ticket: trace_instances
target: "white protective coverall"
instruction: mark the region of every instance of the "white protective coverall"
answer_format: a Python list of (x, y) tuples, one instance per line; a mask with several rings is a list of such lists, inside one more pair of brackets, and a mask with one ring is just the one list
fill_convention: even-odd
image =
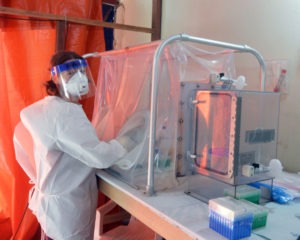
[[(48, 236), (56, 240), (89, 240), (93, 239), (94, 223), (96, 211), (98, 192), (95, 172), (97, 167), (100, 169), (109, 167), (126, 154), (126, 151), (118, 141), (112, 140), (108, 143), (99, 141), (97, 136), (95, 130), (86, 116), (81, 105), (69, 102), (55, 96), (48, 96), (43, 99), (29, 106), (21, 111), (21, 121), (32, 136), (33, 142), (36, 173), (35, 191), (29, 202), (29, 207), (36, 216), (42, 228)], [(24, 160), (18, 158), (18, 161), (28, 161), (25, 156)]]

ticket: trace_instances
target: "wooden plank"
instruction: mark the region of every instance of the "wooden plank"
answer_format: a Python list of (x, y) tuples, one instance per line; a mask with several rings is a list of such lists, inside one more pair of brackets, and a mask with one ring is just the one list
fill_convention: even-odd
[(152, 3), (152, 26), (153, 32), (151, 36), (151, 40), (153, 41), (160, 40), (161, 38), (161, 27), (162, 9), (162, 0), (153, 0)]
[(151, 209), (141, 202), (135, 199), (128, 194), (114, 187), (105, 181), (102, 178), (99, 182), (99, 187), (101, 192), (103, 193), (117, 204), (134, 216), (139, 220), (149, 227), (158, 234), (166, 239), (171, 240), (180, 240), (184, 239), (187, 240), (191, 240), (195, 238), (193, 238), (177, 226), (171, 223), (165, 218), (159, 215), (159, 213)]
[(66, 27), (66, 23), (63, 21), (56, 21), (56, 51), (60, 51), (65, 49), (66, 32), (67, 31)]
[(47, 20), (62, 21), (85, 25), (102, 27), (118, 29), (131, 31), (135, 31), (149, 33), (153, 33), (154, 30), (152, 28), (148, 28), (136, 26), (122, 24), (112, 23), (96, 20), (66, 16), (47, 13), (43, 13), (39, 12), (20, 9), (0, 6), (0, 14), (12, 15), (29, 17), (30, 18)]
[(102, 0), (102, 4), (112, 5), (113, 6), (118, 6), (120, 4), (119, 0)]

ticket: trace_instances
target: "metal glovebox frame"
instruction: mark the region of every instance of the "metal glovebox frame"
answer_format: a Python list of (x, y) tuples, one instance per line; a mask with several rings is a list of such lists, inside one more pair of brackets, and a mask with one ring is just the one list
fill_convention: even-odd
[[(227, 96), (227, 101), (230, 112), (227, 116), (228, 120), (227, 137), (229, 144), (227, 148), (211, 148), (207, 150), (213, 153), (219, 155), (229, 154), (227, 158), (227, 167), (222, 169), (225, 171), (218, 172), (215, 167), (202, 167), (201, 161), (196, 164), (192, 164), (192, 169), (201, 174), (235, 185), (272, 178), (262, 170), (257, 176), (252, 176), (251, 173), (247, 177), (240, 173), (239, 158), (240, 150), (239, 145), (241, 142), (239, 135), (239, 131), (245, 131), (241, 127), (241, 121), (240, 116), (242, 109), (247, 110), (247, 104), (243, 108), (243, 95), (257, 94), (261, 100), (266, 95), (264, 91), (265, 87), (266, 71), (266, 67), (263, 59), (260, 53), (254, 49), (244, 45), (238, 45), (195, 37), (184, 34), (179, 34), (171, 37), (162, 42), (156, 50), (153, 62), (151, 93), (150, 126), (147, 181), (146, 192), (151, 196), (154, 192), (154, 163), (155, 137), (156, 121), (155, 116), (157, 109), (158, 74), (157, 70), (160, 56), (164, 48), (169, 44), (177, 40), (190, 42), (236, 50), (243, 52), (249, 53), (255, 56), (259, 63), (261, 68), (261, 92), (250, 93), (240, 91), (234, 92), (222, 92), (206, 91), (202, 92), (201, 85), (189, 86), (186, 91), (186, 96), (183, 92), (182, 97), (189, 96), (189, 92), (194, 90), (194, 96), (198, 96), (194, 100), (201, 105), (201, 99), (196, 99), (204, 93), (211, 96)], [(197, 159), (197, 136), (200, 136), (197, 129), (197, 111), (193, 109), (193, 114), (188, 114), (185, 116), (195, 116), (192, 118), (180, 121), (179, 122), (184, 123), (182, 126), (189, 124), (184, 131), (195, 132), (189, 136), (190, 140), (186, 141), (179, 137), (185, 146), (181, 147), (182, 153), (178, 152), (178, 165), (184, 167), (180, 170), (185, 174), (190, 168), (187, 165), (192, 161), (184, 161), (188, 158)], [(262, 141), (273, 142), (271, 147), (276, 156), (276, 147), (278, 112), (277, 107), (277, 117), (273, 126), (269, 129), (261, 129), (249, 128), (247, 133), (248, 139), (246, 142), (249, 145)], [(245, 166), (252, 163), (256, 163), (255, 154), (249, 150), (249, 152), (245, 152), (243, 157), (245, 162), (241, 165)], [(268, 96), (274, 96), (278, 100), (278, 94), (269, 93)], [(270, 137), (273, 133), (274, 140)], [(195, 146), (191, 149), (188, 145)], [(179, 125), (179, 133), (182, 132)], [(198, 87), (200, 91), (195, 91)], [(248, 161), (249, 155), (251, 160)], [(182, 111), (190, 111), (186, 109)], [(264, 112), (259, 112), (264, 115)], [(276, 115), (276, 111), (273, 113)]]
[[(122, 168), (118, 165), (109, 169), (113, 174), (134, 184), (138, 182), (149, 196), (153, 195), (159, 182), (165, 182), (161, 172), (165, 173), (172, 185), (175, 178), (184, 175), (192, 174), (203, 175), (231, 184), (240, 184), (258, 180), (252, 176), (245, 177), (245, 173), (251, 175), (251, 165), (262, 162), (260, 156), (267, 154), (267, 158), (276, 155), (276, 148), (278, 112), (277, 106), (269, 108), (268, 104), (275, 105), (279, 95), (264, 92), (266, 73), (266, 67), (263, 59), (259, 52), (248, 46), (228, 43), (195, 37), (185, 34), (178, 34), (160, 42), (148, 44), (151, 50), (151, 58), (148, 58), (145, 70), (147, 76), (131, 70), (134, 63), (129, 62), (130, 72), (127, 68), (125, 73), (118, 68), (123, 69), (124, 63), (123, 55), (117, 61), (116, 68), (105, 67), (105, 63), (114, 64), (109, 55), (101, 59), (101, 76), (109, 77), (107, 81), (100, 81), (98, 96), (97, 94), (99, 114), (93, 118), (93, 122), (101, 134), (109, 139), (114, 136), (115, 132), (128, 112), (124, 111), (124, 105), (120, 103), (115, 114), (115, 102), (124, 103), (120, 101), (109, 101), (121, 98), (115, 92), (131, 93), (124, 80), (133, 73), (138, 76), (137, 80), (141, 85), (140, 89), (147, 89), (146, 95), (144, 91), (136, 95), (132, 94), (131, 99), (135, 96), (132, 104), (136, 104), (135, 99), (140, 95), (146, 96), (141, 105), (147, 103), (145, 108), (140, 107), (147, 112), (143, 121), (148, 127), (142, 142), (143, 144), (141, 153), (135, 154), (135, 158), (138, 162), (133, 169), (129, 169), (132, 164), (124, 164), (132, 161), (125, 161)], [(260, 83), (261, 91), (216, 90), (212, 88), (211, 82), (208, 83), (208, 75), (212, 73), (210, 68), (204, 73), (205, 83), (197, 78), (200, 76), (192, 71), (192, 78), (181, 79), (180, 68), (174, 69), (171, 64), (164, 68), (160, 69), (160, 63), (168, 59), (174, 59), (184, 62), (185, 57), (180, 55), (180, 51), (169, 52), (170, 46), (174, 41), (201, 44), (234, 50), (236, 52), (253, 54), (258, 61), (261, 69)], [(170, 93), (168, 100), (170, 105), (165, 104), (160, 84), (166, 83), (161, 74), (165, 69), (172, 73), (168, 80), (173, 88), (166, 88)], [(164, 132), (171, 133), (166, 135), (164, 140), (171, 146), (162, 146), (164, 142), (159, 142), (157, 137)], [(162, 147), (170, 151), (170, 158), (160, 158)], [(162, 172), (157, 160), (165, 160), (166, 166)], [(263, 170), (254, 177), (269, 178)], [(165, 117), (170, 117), (167, 128), (163, 129)], [(146, 56), (141, 54), (136, 59), (140, 61)], [(219, 68), (214, 68), (212, 74), (219, 73)], [(259, 149), (262, 144), (266, 147), (267, 151)], [(109, 70), (114, 69), (113, 73), (118, 72), (117, 78)], [(174, 108), (170, 111), (165, 107), (171, 105)], [(127, 88), (122, 92), (120, 87), (126, 85)], [(226, 161), (225, 165), (220, 167), (220, 163)], [(173, 71), (179, 76), (174, 78)], [(104, 57), (97, 53), (95, 57)], [(126, 160), (134, 160), (131, 156)], [(113, 53), (118, 56), (120, 52)], [(137, 47), (137, 51), (143, 48)], [(124, 55), (128, 55), (126, 50)], [(112, 85), (117, 82), (117, 86)], [(240, 168), (245, 165), (245, 169)]]

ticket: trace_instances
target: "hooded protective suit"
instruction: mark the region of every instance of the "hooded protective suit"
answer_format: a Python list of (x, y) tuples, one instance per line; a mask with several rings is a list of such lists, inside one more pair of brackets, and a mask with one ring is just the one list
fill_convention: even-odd
[[(37, 217), (42, 228), (48, 236), (56, 240), (89, 240), (93, 238), (94, 224), (98, 195), (95, 168), (106, 168), (117, 162), (120, 158), (126, 154), (126, 151), (118, 141), (114, 140), (107, 143), (98, 140), (95, 130), (86, 116), (81, 105), (69, 102), (54, 96), (48, 96), (43, 99), (33, 104), (21, 111), (21, 121), (32, 137), (34, 147), (33, 152), (35, 161), (36, 175), (34, 180), (35, 184), (35, 192), (30, 200), (29, 207)], [(19, 162), (28, 161), (24, 153), (24, 159), (18, 159)], [(15, 150), (20, 153), (23, 149)], [(14, 144), (18, 148), (21, 144)]]

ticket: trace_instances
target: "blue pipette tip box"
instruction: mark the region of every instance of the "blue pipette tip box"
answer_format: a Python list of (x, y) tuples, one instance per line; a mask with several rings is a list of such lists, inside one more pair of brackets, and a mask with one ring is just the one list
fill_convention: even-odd
[(253, 219), (253, 213), (249, 212), (243, 203), (238, 200), (228, 196), (229, 197), (223, 197), (209, 200), (209, 227), (220, 234), (228, 239), (233, 240), (249, 237), (251, 235)]

